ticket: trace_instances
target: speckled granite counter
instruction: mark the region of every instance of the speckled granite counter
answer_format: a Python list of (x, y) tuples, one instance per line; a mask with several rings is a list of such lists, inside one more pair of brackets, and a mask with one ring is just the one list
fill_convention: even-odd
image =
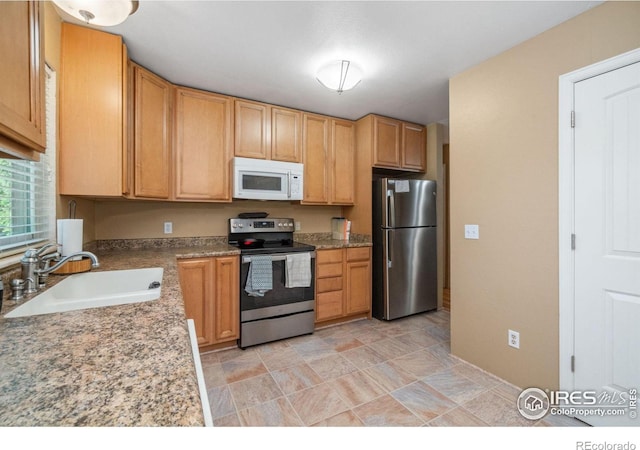
[[(204, 422), (177, 272), (176, 258), (237, 254), (238, 250), (220, 242), (199, 247), (123, 250), (97, 250), (102, 270), (154, 267), (164, 267), (161, 298), (150, 302), (12, 319), (0, 318), (0, 426), (202, 426)], [(16, 305), (6, 300), (1, 312), (5, 314)], [(52, 275), (48, 284), (52, 285), (64, 277)]]
[(352, 235), (348, 241), (342, 240), (335, 240), (331, 238), (331, 233), (309, 233), (307, 234), (297, 233), (293, 236), (295, 241), (307, 244), (313, 245), (318, 249), (331, 249), (357, 247), (372, 247), (371, 237), (366, 235)]

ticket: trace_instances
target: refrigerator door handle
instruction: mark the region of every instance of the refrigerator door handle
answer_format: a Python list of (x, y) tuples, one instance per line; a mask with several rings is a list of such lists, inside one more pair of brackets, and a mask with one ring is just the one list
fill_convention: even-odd
[(387, 190), (387, 200), (388, 198), (387, 207), (387, 226), (391, 228), (395, 227), (395, 218), (394, 220), (395, 212), (395, 205), (394, 194), (393, 190)]
[(386, 247), (387, 264), (387, 268), (392, 268), (392, 258), (393, 260), (392, 253), (393, 243), (391, 242), (393, 234), (393, 233), (387, 231)]

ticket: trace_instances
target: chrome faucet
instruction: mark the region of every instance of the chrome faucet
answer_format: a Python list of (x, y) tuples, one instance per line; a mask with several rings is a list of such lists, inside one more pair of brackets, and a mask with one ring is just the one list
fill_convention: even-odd
[(56, 262), (53, 266), (49, 267), (49, 261), (61, 257), (57, 252), (42, 256), (45, 251), (50, 248), (56, 246), (56, 244), (48, 244), (38, 249), (28, 249), (25, 253), (21, 260), (22, 270), (21, 277), (24, 281), (24, 294), (31, 294), (37, 292), (39, 288), (44, 287), (47, 275), (56, 270), (69, 260), (75, 257), (81, 256), (85, 256), (90, 258), (92, 262), (92, 268), (99, 268), (99, 263), (98, 258), (93, 253), (86, 251), (81, 251), (64, 257)]
[(96, 255), (90, 252), (86, 251), (80, 251), (64, 257), (56, 262), (53, 266), (45, 268), (39, 268), (35, 270), (35, 275), (43, 275), (47, 274), (56, 270), (69, 260), (75, 257), (81, 256), (85, 256), (90, 258), (92, 262), (91, 268), (96, 268), (100, 267), (98, 259)]

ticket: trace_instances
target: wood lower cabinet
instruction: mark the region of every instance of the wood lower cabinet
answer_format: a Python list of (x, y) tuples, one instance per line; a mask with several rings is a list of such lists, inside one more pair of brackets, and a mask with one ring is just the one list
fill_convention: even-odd
[(174, 156), (175, 178), (175, 199), (182, 200), (231, 202), (231, 163), (233, 140), (233, 98), (187, 88), (175, 88), (175, 141)]
[(304, 192), (302, 204), (322, 204), (353, 205), (355, 196), (355, 127), (353, 122), (312, 114), (303, 114), (303, 136)]
[(0, 51), (2, 66), (0, 73), (0, 147), (5, 147), (9, 155), (33, 159), (32, 150), (43, 152), (46, 144), (45, 125), (44, 80), (44, 37), (43, 30), (44, 18), (42, 1), (1, 1), (0, 6)]
[(343, 249), (317, 250), (316, 255), (316, 323), (333, 321), (359, 314), (370, 314), (371, 308), (371, 263), (369, 246)]
[(178, 271), (186, 317), (194, 320), (199, 347), (206, 347), (238, 339), (239, 335), (239, 256), (225, 256), (215, 257), (184, 259), (178, 260)]
[(172, 87), (170, 83), (140, 66), (133, 64), (134, 95), (134, 118), (133, 167), (134, 171), (133, 182), (133, 196), (138, 198), (169, 199), (170, 195), (171, 137), (171, 111)]
[(125, 178), (127, 136), (125, 112), (127, 103), (127, 52), (120, 36), (115, 35), (68, 23), (62, 23), (60, 95), (59, 193), (63, 195), (106, 197), (120, 197), (128, 191)]

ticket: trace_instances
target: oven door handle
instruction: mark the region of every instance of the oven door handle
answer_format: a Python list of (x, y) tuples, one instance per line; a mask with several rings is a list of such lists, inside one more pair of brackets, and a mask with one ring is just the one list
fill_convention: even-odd
[[(300, 253), (290, 253), (288, 254), (277, 254), (272, 256), (272, 261), (282, 261), (286, 260), (286, 256), (289, 255), (293, 255), (298, 254)], [(253, 260), (251, 256), (243, 256), (242, 259), (242, 264), (249, 263)], [(317, 252), (313, 251), (311, 252), (307, 252), (305, 253), (310, 253), (310, 256), (312, 259), (316, 257), (316, 253)]]

